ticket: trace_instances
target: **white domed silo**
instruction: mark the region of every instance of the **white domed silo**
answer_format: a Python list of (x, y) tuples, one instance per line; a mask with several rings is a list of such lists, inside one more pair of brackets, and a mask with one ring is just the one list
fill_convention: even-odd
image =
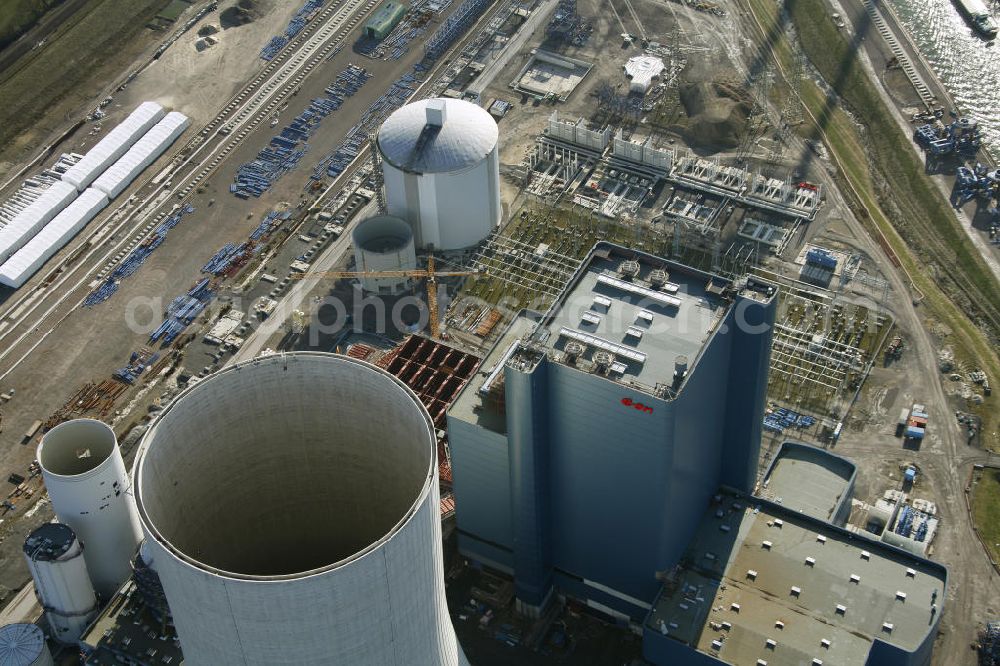
[(134, 502), (129, 490), (129, 479), (114, 432), (105, 423), (91, 419), (77, 419), (60, 424), (45, 434), (38, 448), (37, 456), (48, 493), (58, 521), (69, 526), (83, 543), (85, 561), (94, 588), (100, 597), (109, 599), (131, 575), (131, 561), (142, 535)]
[(388, 117), (378, 131), (376, 142), (382, 162), (387, 212), (413, 224), (417, 247), (450, 250), (474, 246), (488, 236), (500, 224), (501, 212), (497, 124), (491, 115), (479, 106), (462, 100), (435, 98), (414, 102), (399, 109)]
[[(366, 272), (412, 270), (416, 269), (416, 257), (413, 233), (409, 224), (400, 218), (391, 216), (376, 216), (362, 221), (357, 225), (352, 233), (356, 270)], [(409, 284), (411, 278), (403, 277), (362, 277), (362, 288), (367, 292), (386, 295), (395, 295), (405, 291)]]
[(54, 640), (66, 644), (76, 644), (98, 609), (97, 599), (87, 569), (83, 554), (83, 546), (70, 527), (59, 523), (46, 523), (29, 534), (22, 548), (36, 589), (36, 593), (44, 611)]
[(24, 623), (8, 624), (0, 629), (0, 663), (4, 666), (53, 666), (53, 660), (50, 652), (46, 644), (44, 633), (37, 625)]
[(449, 619), (444, 587), (435, 436), (431, 420), (416, 396), (395, 377), (362, 361), (332, 354), (301, 352), (268, 356), (228, 367), (182, 392), (159, 416), (143, 437), (133, 470), (136, 499), (148, 547), (145, 556), (161, 580), (186, 663), (196, 666), (258, 665), (447, 666), (466, 664)]

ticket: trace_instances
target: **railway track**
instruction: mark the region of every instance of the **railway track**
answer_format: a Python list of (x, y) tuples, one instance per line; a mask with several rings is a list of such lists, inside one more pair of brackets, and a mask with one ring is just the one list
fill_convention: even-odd
[[(32, 290), (19, 298), (0, 314), (0, 341), (6, 342), (0, 360), (6, 359), (59, 308), (85, 285), (92, 270), (104, 265), (98, 276), (105, 274), (124, 255), (146, 238), (166, 212), (155, 213), (176, 196), (182, 199), (203, 180), (279, 105), (291, 94), (308, 74), (335, 48), (342, 42), (376, 4), (378, 0), (346, 0), (326, 8), (272, 61), (209, 122), (179, 153), (189, 152), (187, 157), (171, 170), (171, 181), (186, 170), (188, 174), (163, 197), (164, 189), (158, 188), (130, 210), (128, 200), (104, 217), (102, 225), (74, 250), (65, 255), (76, 257), (75, 263), (52, 279), (52, 274), (61, 270), (61, 266), (51, 269)], [(41, 336), (15, 364), (3, 370), (0, 380), (18, 366), (45, 337)], [(120, 235), (122, 239), (109, 248), (99, 240)], [(78, 301), (60, 317), (59, 322), (78, 306)], [(137, 190), (145, 190), (153, 183), (149, 178)], [(92, 242), (91, 249), (81, 256), (79, 250)], [(217, 133), (223, 125), (230, 130), (224, 135)]]

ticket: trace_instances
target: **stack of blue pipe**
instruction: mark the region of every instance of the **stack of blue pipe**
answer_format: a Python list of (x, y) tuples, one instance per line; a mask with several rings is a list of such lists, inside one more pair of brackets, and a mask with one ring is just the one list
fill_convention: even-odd
[(311, 13), (322, 7), (326, 0), (308, 0), (296, 13), (290, 20), (282, 36), (273, 37), (261, 51), (260, 56), (263, 60), (268, 61), (274, 58), (286, 44), (303, 30), (307, 24)]
[(324, 118), (339, 108), (347, 98), (355, 94), (371, 77), (367, 71), (355, 65), (348, 65), (325, 91), (326, 97), (311, 100), (310, 105), (276, 136), (271, 139), (269, 146), (258, 153), (256, 159), (239, 167), (234, 183), (230, 185), (230, 192), (240, 198), (259, 197), (265, 192), (285, 173), (296, 167), (309, 148), (307, 141), (318, 128)]
[(145, 371), (146, 367), (150, 366), (158, 360), (160, 355), (158, 353), (154, 353), (148, 357), (142, 356), (137, 352), (132, 352), (129, 363), (125, 366), (117, 370), (113, 373), (113, 377), (129, 384), (134, 384), (135, 380)]
[(203, 273), (208, 273), (218, 276), (222, 275), (232, 266), (233, 262), (244, 255), (249, 248), (250, 242), (237, 243), (228, 243), (215, 253), (205, 265), (201, 269)]
[(369, 133), (375, 129), (393, 112), (404, 105), (414, 93), (417, 78), (411, 74), (405, 74), (392, 84), (388, 91), (377, 99), (363, 114), (359, 123), (350, 129), (341, 143), (334, 151), (323, 158), (316, 167), (311, 178), (315, 180), (321, 179), (325, 169), (327, 176), (335, 178), (343, 172), (361, 151)]
[(205, 308), (214, 296), (214, 292), (209, 289), (209, 278), (203, 278), (184, 294), (174, 299), (168, 307), (167, 311), (168, 315), (158, 328), (151, 333), (149, 340), (152, 344), (161, 340), (163, 346), (169, 345)]
[(86, 297), (83, 303), (84, 307), (90, 307), (110, 299), (118, 289), (119, 282), (135, 273), (158, 246), (165, 240), (169, 230), (179, 224), (183, 215), (191, 213), (195, 210), (191, 204), (187, 204), (165, 219), (154, 231), (150, 238), (131, 252), (122, 261), (100, 285)]

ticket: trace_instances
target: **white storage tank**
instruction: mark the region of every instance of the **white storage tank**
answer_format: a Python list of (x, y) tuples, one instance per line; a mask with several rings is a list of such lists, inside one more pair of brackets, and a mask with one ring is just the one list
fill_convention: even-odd
[(391, 114), (378, 131), (377, 146), (381, 156), (388, 213), (412, 223), (418, 247), (451, 250), (473, 246), (486, 238), (501, 222), (498, 144), (498, 128), (492, 116), (477, 105), (461, 100), (434, 98), (408, 104)]
[(71, 527), (84, 546), (84, 556), (93, 586), (101, 598), (108, 600), (131, 575), (131, 560), (141, 539), (141, 531), (133, 497), (129, 491), (129, 480), (114, 432), (105, 423), (90, 419), (76, 419), (58, 425), (43, 436), (37, 454), (46, 488), (58, 521)]
[(29, 534), (23, 546), (23, 551), (35, 585), (36, 593), (45, 613), (54, 640), (64, 644), (76, 644), (98, 609), (96, 595), (89, 577), (83, 553), (83, 547), (71, 528), (59, 523), (46, 523)]
[[(356, 270), (366, 272), (416, 270), (416, 256), (412, 229), (407, 222), (397, 217), (389, 216), (376, 216), (362, 221), (357, 225), (352, 233)], [(411, 278), (400, 277), (362, 277), (362, 288), (367, 292), (385, 295), (396, 295), (406, 290)]]
[(465, 663), (452, 628), (445, 598), (435, 434), (430, 417), (418, 398), (399, 379), (365, 362), (334, 354), (302, 352), (271, 355), (228, 367), (182, 392), (159, 416), (143, 437), (133, 470), (135, 492), (151, 564), (163, 586), (186, 663), (195, 666), (329, 666), (452, 666)]
[(8, 624), (0, 629), (0, 663), (4, 666), (53, 666), (53, 660), (42, 631), (37, 625), (24, 623)]

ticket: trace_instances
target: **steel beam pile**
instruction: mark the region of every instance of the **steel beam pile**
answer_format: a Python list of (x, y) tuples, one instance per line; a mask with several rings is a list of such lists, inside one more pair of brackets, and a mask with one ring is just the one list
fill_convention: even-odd
[(784, 429), (793, 427), (801, 429), (812, 427), (816, 421), (814, 417), (803, 414), (784, 408), (780, 408), (765, 416), (763, 424), (765, 430), (772, 432), (781, 433)]
[(371, 76), (366, 70), (355, 65), (348, 65), (325, 91), (325, 97), (313, 99), (308, 108), (301, 113), (276, 136), (271, 139), (269, 146), (258, 153), (256, 159), (239, 167), (234, 184), (230, 185), (230, 192), (239, 198), (258, 197), (265, 192), (285, 173), (296, 167), (309, 148), (307, 141), (318, 128), (323, 119), (341, 107), (346, 99), (354, 95)]
[(271, 39), (260, 52), (261, 59), (268, 61), (272, 60), (286, 44), (303, 30), (314, 13), (323, 6), (326, 0), (308, 0), (296, 13), (290, 20), (282, 36), (276, 36)]
[(167, 346), (200, 314), (215, 295), (210, 288), (210, 278), (203, 278), (184, 294), (174, 299), (168, 307), (167, 311), (168, 317), (150, 335), (149, 342), (154, 343), (160, 341), (162, 346)]
[(425, 58), (430, 61), (437, 60), (485, 11), (491, 5), (491, 0), (466, 0), (444, 23), (425, 44)]
[(242, 243), (228, 243), (219, 250), (202, 268), (202, 272), (211, 274), (218, 277), (230, 275), (243, 266), (256, 251), (256, 244), (250, 240)]
[(191, 204), (187, 204), (168, 217), (154, 230), (153, 234), (127, 255), (103, 282), (86, 297), (83, 303), (84, 307), (91, 307), (110, 299), (118, 289), (120, 281), (134, 274), (155, 249), (165, 240), (169, 230), (178, 225), (185, 214), (189, 214), (195, 210)]

